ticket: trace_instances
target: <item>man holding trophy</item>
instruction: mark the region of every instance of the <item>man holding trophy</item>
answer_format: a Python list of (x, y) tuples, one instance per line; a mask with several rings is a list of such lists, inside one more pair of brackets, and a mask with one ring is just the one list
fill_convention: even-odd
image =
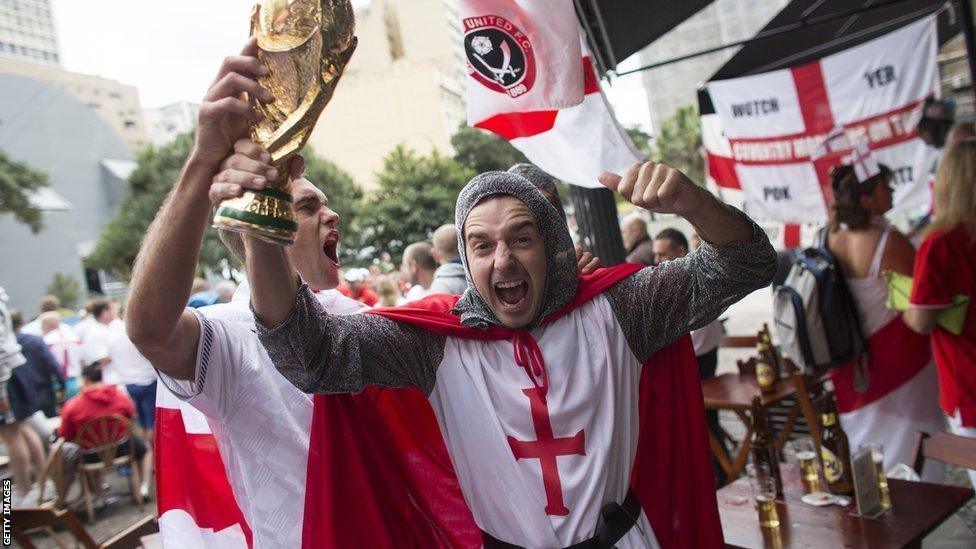
[[(239, 54), (225, 59), (200, 107), (194, 146), (176, 184), (150, 228), (133, 271), (126, 323), (130, 338), (157, 369), (167, 388), (205, 414), (216, 438), (229, 481), (255, 547), (296, 547), (301, 544), (306, 460), (312, 401), (276, 373), (254, 334), (246, 284), (239, 289), (232, 303), (196, 310), (186, 309), (203, 235), (220, 197), (233, 200), (219, 205), (216, 221), (224, 243), (243, 262), (243, 242), (238, 231), (249, 230), (265, 238), (292, 243), (288, 248), (293, 265), (316, 289), (329, 290), (338, 285), (338, 215), (329, 208), (326, 196), (303, 177), (303, 161), (297, 154), (330, 96), (355, 45), (351, 7), (348, 1), (266, 1), (252, 14), (252, 37)], [(166, 517), (160, 522), (167, 545), (200, 546), (191, 523), (167, 529)], [(356, 312), (363, 307), (333, 290), (317, 293), (324, 307), (337, 314)], [(211, 516), (233, 511), (235, 500), (222, 501), (210, 493), (206, 498)], [(159, 432), (159, 446), (166, 446), (168, 432)], [(167, 498), (160, 484), (161, 504)]]

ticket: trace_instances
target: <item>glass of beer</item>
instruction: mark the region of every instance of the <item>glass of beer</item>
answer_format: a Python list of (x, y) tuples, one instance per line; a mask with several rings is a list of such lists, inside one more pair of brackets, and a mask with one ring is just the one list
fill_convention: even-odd
[(808, 437), (802, 437), (791, 442), (803, 486), (804, 494), (816, 493), (821, 491), (819, 461), (817, 457), (816, 451), (813, 439)]
[(756, 501), (759, 517), (760, 526), (764, 528), (777, 528), (780, 524), (775, 502), (776, 494), (776, 487), (775, 478), (770, 471), (768, 465), (762, 463), (758, 464), (750, 464), (747, 470), (754, 497)]
[(884, 462), (883, 445), (878, 443), (867, 443), (860, 445), (859, 451), (870, 450), (874, 464), (881, 496), (882, 504), (886, 509), (891, 508), (890, 495), (886, 475), (884, 468)]

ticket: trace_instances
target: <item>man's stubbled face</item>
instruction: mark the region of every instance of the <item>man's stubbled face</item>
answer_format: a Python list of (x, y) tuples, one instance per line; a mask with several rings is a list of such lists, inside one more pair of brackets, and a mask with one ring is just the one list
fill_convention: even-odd
[(541, 307), (547, 276), (547, 268), (545, 248), (535, 216), (524, 203), (512, 196), (488, 197), (471, 210), (463, 227), (466, 258), (476, 289), (504, 326), (511, 328), (520, 328), (529, 324), (538, 314)]
[(675, 244), (672, 240), (666, 238), (654, 239), (652, 244), (653, 248), (655, 265), (667, 261), (671, 261), (677, 259), (686, 255), (687, 251), (683, 246)]
[(338, 273), (339, 263), (337, 255), (340, 235), (338, 229), (339, 216), (329, 208), (327, 196), (303, 177), (292, 181), (293, 202), (298, 224), (298, 228), (294, 244), (286, 249), (293, 266), (307, 283), (314, 288), (320, 290), (333, 289), (338, 285), (339, 279)]

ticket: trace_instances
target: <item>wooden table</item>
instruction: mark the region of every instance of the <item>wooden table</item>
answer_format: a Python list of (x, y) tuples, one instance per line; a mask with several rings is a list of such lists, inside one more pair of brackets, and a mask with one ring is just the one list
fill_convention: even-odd
[(730, 481), (735, 480), (745, 467), (748, 458), (753, 428), (748, 412), (751, 408), (753, 396), (762, 395), (764, 407), (776, 404), (792, 396), (796, 397), (794, 405), (790, 408), (786, 421), (776, 438), (777, 449), (782, 449), (799, 417), (802, 413), (817, 445), (819, 445), (819, 424), (806, 388), (806, 382), (801, 374), (796, 374), (777, 380), (774, 392), (763, 394), (754, 376), (728, 373), (701, 381), (705, 408), (711, 410), (732, 410), (746, 427), (746, 433), (734, 459), (730, 462), (723, 446), (713, 432), (709, 431), (710, 443), (714, 455)]
[(816, 507), (805, 505), (799, 500), (803, 494), (799, 476), (795, 467), (783, 464), (784, 500), (777, 500), (777, 509), (781, 525), (775, 529), (760, 528), (748, 480), (740, 479), (717, 491), (718, 503), (726, 546), (750, 548), (764, 547), (783, 548), (864, 547), (919, 547), (922, 539), (956, 511), (974, 495), (972, 489), (920, 482), (889, 480), (892, 508), (877, 519), (863, 518), (856, 514), (856, 506), (852, 503), (847, 509), (838, 506)]

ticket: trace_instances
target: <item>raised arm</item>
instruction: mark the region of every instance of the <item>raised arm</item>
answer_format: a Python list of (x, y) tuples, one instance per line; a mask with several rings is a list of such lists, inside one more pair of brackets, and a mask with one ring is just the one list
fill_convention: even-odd
[(729, 306), (749, 293), (770, 283), (775, 272), (775, 253), (764, 232), (740, 211), (722, 203), (706, 190), (696, 185), (679, 171), (661, 164), (649, 163), (634, 165), (623, 177), (613, 174), (601, 174), (601, 182), (638, 207), (660, 212), (681, 215), (693, 225), (703, 242), (698, 250), (682, 258), (644, 269), (608, 290), (607, 296), (635, 354), (643, 360), (683, 333), (701, 327), (715, 319)]
[(134, 267), (127, 308), (127, 333), (142, 354), (159, 370), (177, 379), (193, 379), (199, 335), (199, 321), (185, 307), (189, 297), (203, 236), (211, 214), (211, 205), (208, 194), (214, 175), (223, 170), (222, 162), (230, 155), (235, 143), (247, 136), (247, 121), (259, 116), (241, 96), (246, 93), (264, 100), (271, 100), (271, 95), (256, 82), (256, 75), (266, 74), (267, 69), (258, 62), (256, 40), (250, 39), (240, 55), (225, 59), (199, 110), (195, 144), (178, 180), (150, 228), (142, 246)]
[(301, 285), (283, 322), (272, 328), (265, 327), (266, 322), (258, 321), (258, 336), (279, 372), (299, 389), (307, 393), (337, 393), (358, 392), (368, 385), (391, 387), (418, 387), (428, 394), (433, 390), (437, 368), (443, 357), (445, 338), (412, 326), (396, 322), (374, 314), (334, 315), (328, 313), (306, 285)]

